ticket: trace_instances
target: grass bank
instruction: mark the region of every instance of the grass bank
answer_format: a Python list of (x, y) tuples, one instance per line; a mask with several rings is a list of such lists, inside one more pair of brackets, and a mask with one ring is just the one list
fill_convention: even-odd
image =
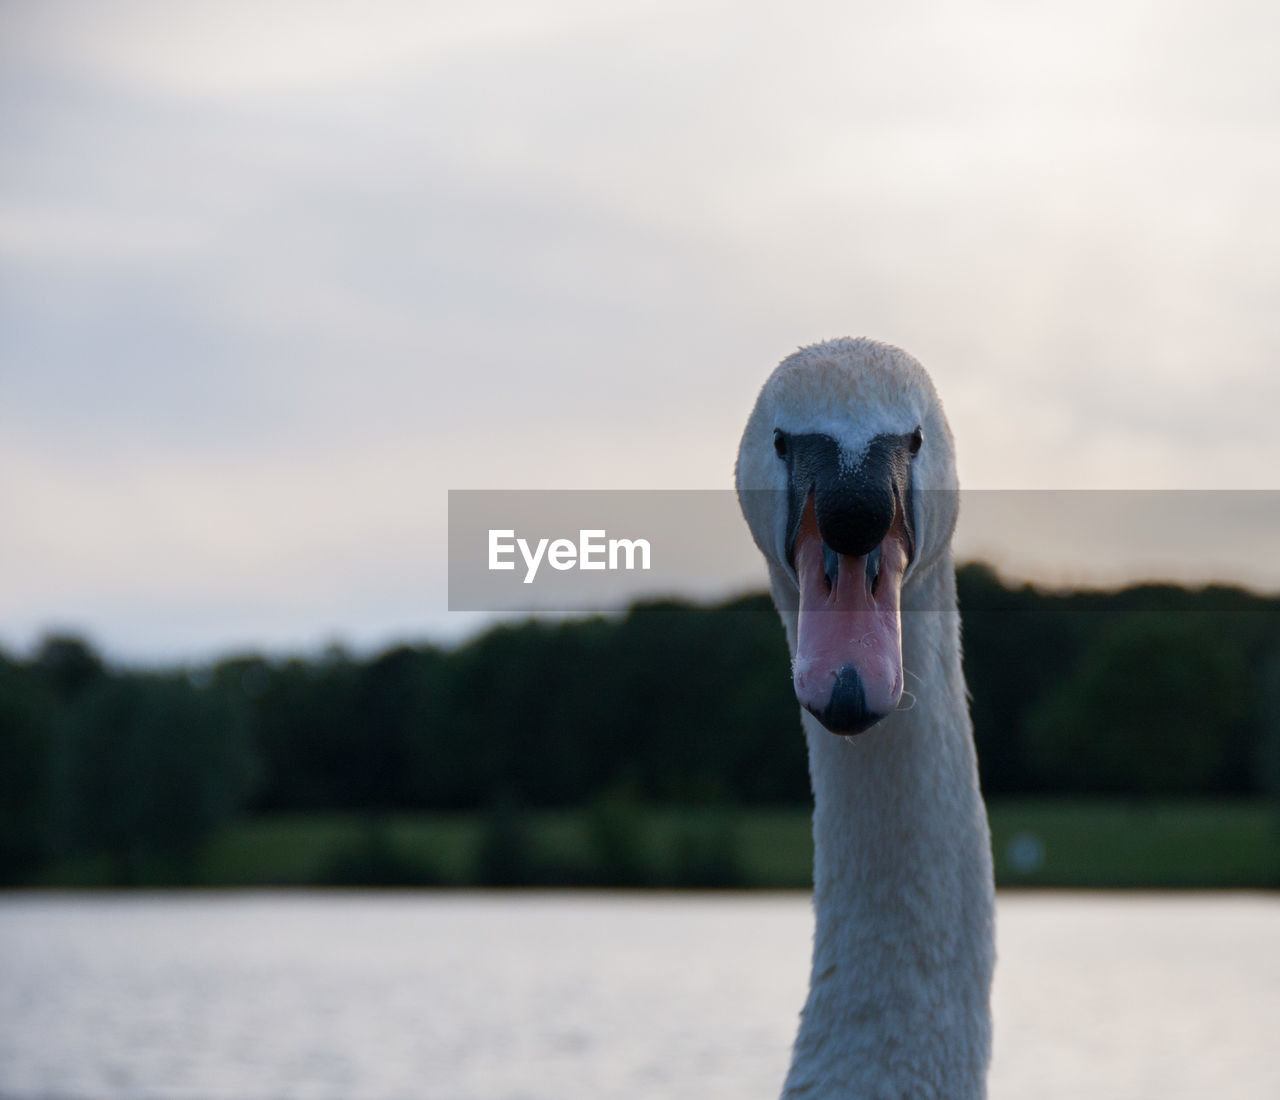
[[(226, 829), (207, 846), (185, 882), (203, 886), (448, 886), (491, 885), (806, 888), (810, 882), (812, 849), (807, 809), (675, 809), (605, 802), (583, 810), (527, 813), (507, 807), (488, 814), (359, 816), (332, 814), (252, 818)], [(1271, 811), (1260, 801), (1130, 802), (1066, 800), (1004, 800), (989, 806), (997, 879), (1000, 886), (1095, 888), (1268, 888), (1280, 885), (1280, 844)], [(105, 885), (105, 869), (84, 862), (52, 868), (42, 881), (48, 886)]]
[(989, 810), (998, 885), (1097, 888), (1264, 888), (1280, 886), (1280, 841), (1274, 811), (1263, 801), (1196, 801), (1158, 802), (1019, 800), (994, 803)]

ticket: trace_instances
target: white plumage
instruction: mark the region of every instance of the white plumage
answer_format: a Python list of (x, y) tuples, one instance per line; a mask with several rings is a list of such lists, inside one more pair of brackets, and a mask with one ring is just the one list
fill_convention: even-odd
[(994, 896), (988, 827), (979, 788), (963, 674), (951, 541), (958, 501), (952, 438), (940, 403), (925, 369), (902, 350), (867, 340), (840, 340), (804, 348), (784, 361), (766, 382), (744, 432), (737, 464), (737, 483), (745, 517), (769, 565), (772, 593), (796, 658), (798, 579), (787, 561), (786, 469), (775, 451), (775, 431), (827, 434), (839, 442), (842, 457), (854, 462), (875, 435), (923, 430), (924, 444), (912, 465), (915, 554), (900, 585), (902, 662), (914, 697), (860, 735), (837, 737), (808, 712), (802, 713), (814, 795), (814, 901), (816, 925), (810, 986), (783, 1095), (810, 1100), (832, 1097), (968, 1100), (984, 1096), (991, 1041), (989, 995), (994, 959)]

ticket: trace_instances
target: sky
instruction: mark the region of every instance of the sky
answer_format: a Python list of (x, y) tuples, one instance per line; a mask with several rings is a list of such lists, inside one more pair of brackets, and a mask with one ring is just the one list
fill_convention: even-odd
[(1280, 67), (1273, 62), (1280, 17), (1265, 3), (1091, 1), (1068, 4), (660, 3), (164, 3), (7, 0), (0, 20), (0, 647), (25, 650), (48, 630), (76, 630), (119, 661), (191, 661), (250, 647), (279, 651), (463, 636), (486, 619), (447, 610), (447, 492), (452, 489), (730, 489), (738, 436), (763, 378), (795, 347), (839, 335), (867, 335), (905, 347), (930, 369), (956, 434), (962, 485), (970, 489), (1280, 489), (1280, 309)]

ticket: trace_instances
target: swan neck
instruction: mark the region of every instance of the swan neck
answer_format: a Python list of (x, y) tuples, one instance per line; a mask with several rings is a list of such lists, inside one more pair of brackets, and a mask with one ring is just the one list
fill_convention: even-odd
[(911, 605), (904, 596), (903, 657), (913, 702), (857, 738), (838, 738), (804, 715), (815, 804), (815, 936), (810, 988), (784, 1096), (855, 1096), (983, 1097), (990, 1046), (989, 990), (994, 960), (994, 897), (988, 826), (980, 792), (961, 663), (958, 612), (908, 608), (955, 608), (954, 569), (949, 559), (914, 581)]

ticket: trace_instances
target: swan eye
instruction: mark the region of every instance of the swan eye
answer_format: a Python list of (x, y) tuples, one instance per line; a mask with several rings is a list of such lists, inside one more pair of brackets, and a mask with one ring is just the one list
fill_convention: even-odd
[(923, 432), (921, 427), (917, 426), (912, 433), (909, 444), (910, 453), (913, 455), (917, 454), (921, 448), (923, 441)]
[(775, 451), (780, 458), (786, 458), (788, 451), (788, 443), (786, 434), (779, 429), (775, 429), (774, 434), (774, 447)]

